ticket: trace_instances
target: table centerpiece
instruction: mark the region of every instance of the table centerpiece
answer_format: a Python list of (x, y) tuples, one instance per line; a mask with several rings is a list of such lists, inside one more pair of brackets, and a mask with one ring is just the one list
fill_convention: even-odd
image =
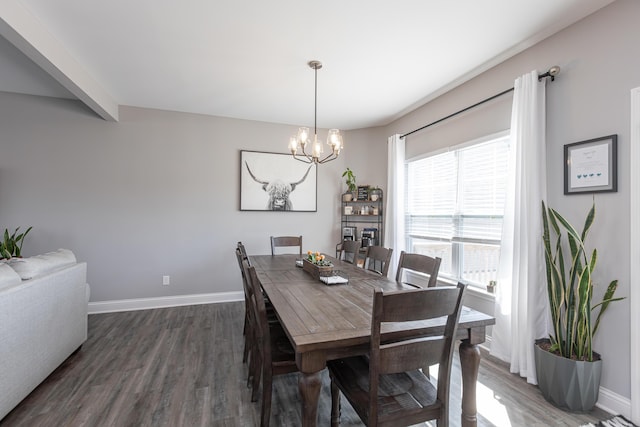
[(319, 277), (332, 275), (333, 271), (333, 265), (330, 261), (326, 259), (325, 255), (318, 252), (308, 251), (307, 253), (307, 257), (303, 259), (303, 270), (310, 274), (310, 275), (316, 279), (319, 279)]

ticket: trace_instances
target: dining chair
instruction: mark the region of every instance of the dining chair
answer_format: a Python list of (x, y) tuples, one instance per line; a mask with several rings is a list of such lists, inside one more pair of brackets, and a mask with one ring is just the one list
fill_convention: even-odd
[[(244, 246), (240, 241), (235, 251), (241, 273), (245, 300), (245, 312), (243, 330), (244, 343), (242, 363), (249, 361), (249, 372), (247, 380), (248, 386), (253, 376), (253, 370), (249, 358), (253, 345), (253, 330), (255, 323), (249, 301), (252, 291), (247, 281), (246, 274), (246, 270), (243, 266), (243, 261), (250, 267), (250, 261), (244, 249)], [(261, 291), (263, 297), (266, 309), (268, 321), (270, 323), (275, 323), (279, 322), (277, 318), (270, 302)]]
[[(244, 245), (240, 240), (237, 244), (237, 248), (241, 251), (241, 255), (249, 261), (246, 249)], [(250, 265), (250, 262), (249, 263)]]
[(295, 353), (288, 338), (279, 323), (270, 323), (267, 318), (267, 314), (264, 299), (260, 297), (261, 293), (261, 285), (254, 266), (248, 266), (245, 262), (244, 266), (251, 290), (250, 301), (256, 323), (254, 330), (254, 349), (255, 359), (252, 396), (251, 401), (257, 401), (260, 379), (262, 380), (261, 427), (268, 427), (270, 420), (272, 393), (272, 384), (273, 376), (290, 373), (298, 371), (295, 359)]
[(403, 278), (403, 273), (408, 270), (430, 275), (427, 287), (435, 287), (437, 283), (438, 274), (441, 262), (441, 258), (437, 257), (435, 258), (425, 255), (413, 253), (409, 253), (402, 251), (399, 259), (396, 277), (396, 281), (401, 282), (416, 287), (423, 287), (407, 281), (407, 277)]
[(361, 242), (354, 240), (343, 240), (340, 255), (340, 259), (346, 262), (353, 264), (357, 266), (359, 259), (359, 253), (361, 246)]
[(364, 268), (382, 275), (386, 277), (391, 263), (391, 257), (393, 252), (393, 248), (387, 248), (380, 246), (369, 246), (366, 251), (364, 261)]
[[(248, 257), (242, 255), (242, 251), (240, 248), (241, 243), (239, 241), (235, 251), (236, 257), (238, 262), (242, 278), (243, 288), (245, 303), (245, 310), (243, 330), (244, 341), (243, 356), (243, 363), (247, 362), (251, 347), (252, 342), (251, 338), (253, 334), (251, 330), (255, 322), (252, 319), (252, 313), (249, 300), (250, 289), (248, 287), (248, 283), (245, 274), (245, 270), (243, 267), (243, 262), (245, 262), (249, 265)], [(248, 381), (250, 381), (251, 371), (249, 374)]]
[(299, 253), (302, 257), (302, 236), (276, 236), (278, 237), (271, 236), (271, 249), (272, 255), (276, 255), (276, 247), (299, 247)]
[[(383, 293), (380, 289), (374, 290), (370, 348), (367, 355), (334, 360), (328, 363), (331, 385), (332, 406), (331, 413), (331, 426), (338, 426), (340, 421), (340, 392), (344, 395), (366, 426), (407, 426), (435, 419), (439, 427), (448, 427), (449, 407), (450, 377), (457, 328), (466, 286), (460, 283), (456, 286), (415, 289)], [(433, 319), (447, 315), (446, 325), (441, 335), (424, 337), (408, 334), (409, 329), (416, 326), (410, 323), (402, 330), (402, 323)], [(438, 380), (434, 385), (420, 369), (425, 361), (430, 364), (439, 364)], [(393, 323), (398, 334), (385, 342), (381, 342), (381, 325), (385, 323)]]

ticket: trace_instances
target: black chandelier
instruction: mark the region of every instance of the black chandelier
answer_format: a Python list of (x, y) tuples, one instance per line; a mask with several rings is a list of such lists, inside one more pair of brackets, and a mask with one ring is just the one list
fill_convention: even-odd
[[(327, 144), (331, 147), (332, 153), (321, 159), (324, 151), (323, 144), (318, 141), (317, 130), (317, 72), (322, 66), (321, 61), (313, 60), (308, 63), (309, 67), (315, 70), (315, 91), (314, 98), (315, 102), (314, 113), (314, 133), (313, 142), (310, 138), (309, 128), (305, 127), (300, 127), (297, 134), (290, 138), (289, 147), (291, 153), (295, 159), (307, 163), (311, 163), (320, 164), (334, 160), (337, 158), (343, 146), (342, 136), (338, 129), (330, 129), (327, 138)], [(311, 153), (306, 152), (308, 144), (310, 147)]]

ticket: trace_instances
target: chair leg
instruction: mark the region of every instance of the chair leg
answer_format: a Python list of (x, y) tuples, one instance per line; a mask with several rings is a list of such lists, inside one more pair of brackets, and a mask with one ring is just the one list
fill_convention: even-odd
[(271, 366), (266, 366), (266, 363), (263, 369), (262, 403), (261, 414), (261, 427), (269, 427), (272, 395), (272, 371)]
[(340, 424), (340, 415), (341, 410), (340, 401), (340, 393), (339, 389), (335, 383), (332, 377), (331, 384), (331, 399), (332, 404), (331, 411), (331, 427), (338, 427)]
[(249, 347), (249, 335), (247, 330), (248, 324), (248, 320), (246, 314), (245, 316), (243, 330), (244, 342), (243, 357), (242, 362), (246, 363), (248, 359)]
[(253, 378), (254, 378), (256, 370), (256, 365), (258, 362), (257, 358), (260, 356), (256, 353), (258, 353), (254, 348), (251, 352), (250, 350), (248, 355), (249, 361), (248, 366), (247, 387), (249, 387), (250, 386)]
[[(253, 372), (252, 391), (252, 396), (251, 401), (255, 403), (258, 399), (258, 394), (260, 385), (261, 373), (264, 368), (262, 358), (260, 354), (257, 354), (256, 357), (255, 364)], [(264, 383), (263, 385), (263, 395), (264, 393)]]

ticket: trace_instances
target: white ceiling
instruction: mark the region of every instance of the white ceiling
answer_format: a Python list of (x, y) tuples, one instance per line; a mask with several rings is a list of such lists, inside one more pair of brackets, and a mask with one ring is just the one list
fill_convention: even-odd
[(318, 127), (352, 129), (383, 125), (479, 73), (608, 4), (614, 0), (378, 0), (327, 0), (321, 1), (281, 0), (134, 0), (85, 1), (81, 0), (3, 0), (0, 4), (0, 52), (0, 91), (80, 98), (104, 118), (109, 105), (126, 105), (297, 125), (313, 126), (314, 75), (307, 62), (316, 58), (325, 65), (318, 73)]

